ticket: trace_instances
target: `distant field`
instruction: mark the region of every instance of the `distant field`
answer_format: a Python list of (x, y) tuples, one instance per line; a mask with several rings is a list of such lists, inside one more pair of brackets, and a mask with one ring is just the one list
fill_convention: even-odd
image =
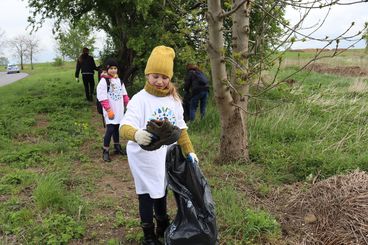
[[(359, 66), (362, 68), (368, 68), (368, 53), (363, 49), (350, 49), (348, 50), (340, 50), (337, 52), (341, 52), (337, 57), (330, 58), (334, 53), (334, 51), (323, 51), (320, 56), (328, 56), (325, 58), (323, 58), (316, 61), (318, 63), (326, 63), (330, 66)], [(283, 67), (292, 66), (302, 66), (308, 62), (308, 61), (316, 56), (318, 50), (309, 50), (303, 51), (289, 51), (285, 53), (285, 58), (283, 62)]]

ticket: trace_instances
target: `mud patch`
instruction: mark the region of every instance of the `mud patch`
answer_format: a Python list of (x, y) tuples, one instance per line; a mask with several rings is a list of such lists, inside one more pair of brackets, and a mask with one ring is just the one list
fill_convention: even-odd
[(321, 73), (334, 74), (344, 76), (357, 77), (368, 76), (368, 69), (361, 68), (360, 66), (339, 66), (333, 67), (329, 66), (326, 64), (315, 63), (310, 65), (306, 67), (306, 70)]
[(48, 125), (47, 115), (45, 114), (39, 114), (34, 118), (36, 119), (36, 123), (35, 127), (38, 128), (46, 128)]

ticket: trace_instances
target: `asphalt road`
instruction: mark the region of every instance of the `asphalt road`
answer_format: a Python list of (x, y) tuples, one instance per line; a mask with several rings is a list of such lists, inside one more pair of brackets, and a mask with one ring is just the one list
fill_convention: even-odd
[(0, 87), (14, 82), (19, 80), (23, 78), (28, 76), (28, 74), (26, 73), (18, 73), (8, 74), (5, 72), (0, 72)]

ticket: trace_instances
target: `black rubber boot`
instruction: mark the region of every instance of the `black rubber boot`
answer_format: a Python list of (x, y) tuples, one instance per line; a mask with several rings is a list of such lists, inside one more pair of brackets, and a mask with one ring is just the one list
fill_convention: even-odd
[(117, 154), (123, 155), (127, 155), (125, 146), (124, 148), (119, 144), (114, 144), (115, 152)]
[(103, 149), (103, 160), (106, 162), (110, 162), (111, 161), (109, 153), (109, 150)]
[(157, 220), (156, 234), (157, 238), (165, 237), (164, 236), (165, 231), (170, 224), (170, 220), (168, 215), (167, 215), (162, 217), (156, 216), (155, 215), (156, 222)]
[(154, 223), (141, 223), (141, 226), (143, 230), (144, 234), (144, 239), (142, 243), (142, 245), (162, 245), (157, 239), (154, 232)]

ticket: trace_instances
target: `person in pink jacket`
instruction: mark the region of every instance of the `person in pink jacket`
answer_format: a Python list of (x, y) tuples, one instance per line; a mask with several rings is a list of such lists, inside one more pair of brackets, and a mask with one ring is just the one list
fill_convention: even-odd
[(126, 151), (125, 148), (123, 149), (119, 142), (119, 129), (120, 123), (123, 117), (125, 109), (129, 101), (129, 97), (126, 90), (124, 83), (123, 84), (118, 76), (118, 65), (116, 61), (112, 59), (108, 59), (106, 63), (106, 72), (101, 74), (100, 80), (97, 86), (97, 98), (100, 102), (103, 108), (103, 114), (106, 126), (106, 130), (104, 138), (103, 147), (103, 160), (107, 162), (111, 161), (109, 152), (111, 137), (113, 138), (115, 153), (123, 155), (126, 155)]

